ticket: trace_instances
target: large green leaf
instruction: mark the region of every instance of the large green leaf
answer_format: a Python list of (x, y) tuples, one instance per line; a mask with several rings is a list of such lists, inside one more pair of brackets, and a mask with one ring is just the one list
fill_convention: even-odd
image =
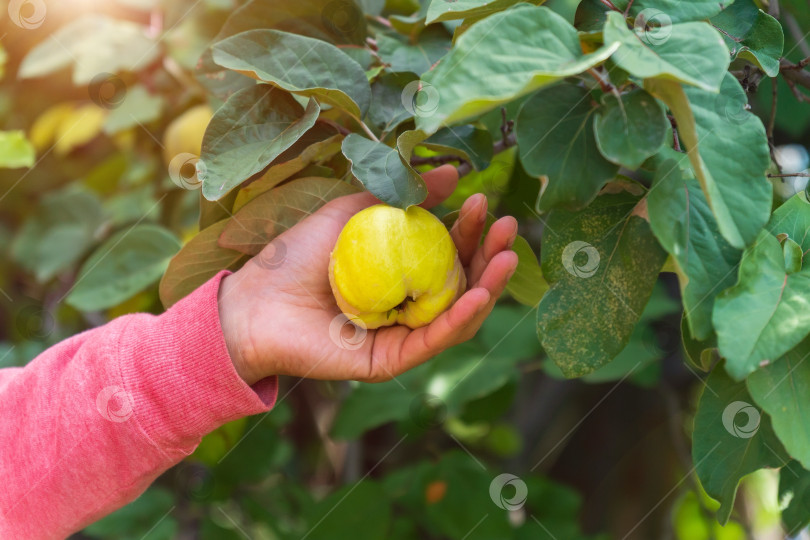
[(352, 174), (363, 184), (365, 188), (382, 201), (390, 205), (404, 209), (412, 205), (421, 203), (427, 195), (427, 189), (421, 177), (400, 154), (399, 150), (378, 142), (372, 141), (358, 134), (350, 134), (344, 139), (342, 147), (343, 153), (351, 163)]
[(95, 235), (105, 220), (101, 202), (95, 194), (83, 189), (69, 188), (64, 190), (52, 192), (44, 196), (42, 202), (33, 214), (25, 221), (17, 234), (11, 247), (12, 257), (26, 269), (34, 274), (38, 281), (46, 281), (75, 263), (95, 243)]
[(250, 30), (220, 41), (213, 46), (213, 57), (215, 62), (223, 67), (244, 73), (298, 95), (315, 97), (320, 101), (345, 110), (357, 118), (362, 118), (368, 108), (371, 96), (368, 80), (362, 67), (335, 46), (320, 40), (276, 30)]
[(747, 98), (738, 81), (730, 74), (726, 74), (719, 94), (708, 92), (692, 87), (682, 87), (675, 82), (659, 80), (644, 82), (647, 89), (667, 103), (677, 122), (680, 140), (687, 151), (702, 188), (717, 221), (720, 231), (733, 247), (742, 248), (752, 243), (770, 216), (773, 188), (764, 175), (770, 164), (769, 150), (764, 127), (758, 118), (746, 110)]
[(35, 150), (32, 144), (25, 136), (24, 132), (20, 130), (12, 131), (0, 131), (0, 168), (15, 168), (26, 167), (31, 168), (35, 163)]
[(159, 293), (161, 301), (167, 309), (203, 284), (223, 269), (235, 270), (242, 264), (247, 257), (242, 253), (220, 247), (218, 241), (229, 220), (224, 219), (204, 229), (191, 239), (172, 259), (160, 282)]
[(320, 110), (316, 101), (311, 99), (305, 111), (292, 96), (269, 85), (256, 85), (235, 93), (213, 116), (203, 138), (201, 158), (197, 165), (198, 175), (203, 184), (203, 195), (210, 200), (217, 200), (251, 176), (261, 171), (308, 130), (316, 121)]
[(122, 102), (112, 109), (104, 123), (104, 132), (110, 134), (114, 134), (143, 124), (147, 124), (159, 118), (164, 104), (164, 98), (159, 95), (151, 95), (144, 85), (139, 84), (127, 89)]
[(657, 242), (644, 216), (645, 208), (641, 201), (642, 190), (637, 185), (614, 185), (584, 210), (577, 212), (553, 210), (547, 218), (541, 257), (543, 273), (551, 286), (538, 307), (537, 331), (545, 351), (567, 377), (583, 376), (607, 364), (624, 349), (650, 296), (666, 255)]
[[(657, 25), (666, 26), (672, 23), (701, 20), (707, 19), (727, 8), (736, 0), (690, 0), (686, 1), (680, 0), (635, 0), (630, 10), (630, 15), (637, 20), (639, 15), (643, 13), (645, 23), (649, 25)], [(613, 4), (621, 10), (625, 10), (630, 0), (613, 0)]]
[(427, 27), (416, 37), (404, 36), (395, 32), (378, 33), (377, 38), (378, 54), (385, 63), (390, 65), (391, 69), (396, 72), (410, 72), (420, 75), (430, 69), (432, 65), (446, 54), (451, 46), (451, 39), (442, 25)]
[(416, 126), (431, 134), (440, 127), (473, 118), (493, 108), (559, 80), (582, 72), (604, 61), (619, 47), (619, 43), (610, 43), (591, 54), (583, 55), (576, 29), (561, 16), (546, 8), (520, 4), (510, 9), (495, 14), (475, 24), (457, 40), (452, 50), (430, 71), (422, 75), (423, 84), (433, 87), (439, 99), (432, 109), (420, 111), (416, 119)]
[(773, 77), (778, 75), (780, 68), (780, 60), (784, 46), (784, 35), (781, 24), (773, 17), (759, 9), (753, 0), (736, 0), (732, 5), (716, 16), (712, 18), (711, 23), (720, 30), (731, 53), (732, 59), (740, 57), (750, 61), (762, 68), (768, 76)]
[(66, 299), (67, 303), (82, 311), (92, 311), (112, 307), (126, 300), (161, 278), (171, 259), (181, 247), (179, 240), (169, 231), (160, 226), (149, 224), (142, 224), (118, 232), (101, 245), (84, 263), (79, 273), (74, 286)]
[(164, 488), (155, 486), (148, 489), (131, 503), (104, 517), (85, 528), (82, 533), (92, 538), (109, 539), (113, 538), (120, 539), (138, 538), (147, 536), (155, 540), (169, 540), (178, 536), (180, 526), (177, 519), (170, 515), (176, 504), (176, 494)]
[(479, 18), (483, 18), (487, 16), (501, 11), (517, 3), (522, 0), (430, 0), (426, 18), (426, 23), (445, 21), (457, 19), (465, 19), (472, 16)]
[(778, 208), (773, 213), (765, 228), (775, 236), (785, 234), (800, 245), (803, 252), (807, 252), (810, 248), (810, 203), (808, 201), (806, 192), (803, 191), (798, 193), (786, 201)]
[(359, 192), (356, 187), (337, 179), (310, 177), (297, 179), (274, 189), (266, 191), (249, 202), (235, 214), (233, 219), (226, 225), (219, 239), (219, 246), (255, 256), (274, 238), (306, 217), (334, 198)]
[[(377, 135), (382, 138), (395, 129), (399, 124), (413, 116), (414, 112), (412, 104), (407, 101), (403, 104), (403, 97), (407, 88), (418, 90), (418, 76), (409, 72), (385, 72), (382, 76), (378, 77), (371, 86), (372, 97), (367, 116), (367, 122)], [(406, 109), (406, 104), (411, 106)]]
[(751, 374), (747, 380), (748, 390), (756, 402), (770, 415), (775, 432), (790, 455), (806, 468), (810, 466), (810, 398), (810, 362), (806, 362), (810, 354), (810, 340), (806, 339), (782, 357)]
[(367, 33), (366, 20), (358, 5), (351, 0), (276, 0), (270, 3), (265, 0), (250, 0), (235, 10), (227, 20), (217, 36), (216, 41), (229, 37), (248, 30), (261, 29), (276, 29), (338, 44), (364, 45)]
[(544, 212), (554, 208), (578, 209), (586, 206), (606, 183), (617, 174), (619, 167), (605, 159), (599, 151), (594, 136), (594, 115), (596, 110), (591, 104), (587, 90), (573, 84), (565, 83), (539, 91), (525, 102), (518, 115), (516, 125), (516, 134), (522, 165), (531, 176), (544, 177), (544, 184), (539, 201), (539, 210)]
[(810, 310), (806, 310), (807, 298), (810, 294), (810, 267), (806, 267), (799, 272), (787, 274), (782, 247), (777, 239), (764, 230), (757, 239), (756, 243), (744, 252), (740, 266), (737, 285), (722, 292), (715, 301), (713, 320), (718, 337), (719, 350), (726, 359), (726, 371), (737, 380), (741, 380), (758, 368), (779, 358), (801, 342), (810, 332)]
[(699, 182), (695, 179), (685, 155), (673, 151), (666, 155), (674, 157), (658, 165), (653, 185), (648, 195), (648, 206), (652, 229), (661, 244), (673, 257), (683, 278), (681, 283), (684, 312), (694, 339), (701, 341), (708, 339), (713, 334), (712, 313), (715, 296), (735, 283), (737, 265), (741, 257), (741, 251), (731, 246), (720, 234), (715, 220), (700, 188)]
[(307, 167), (314, 164), (319, 164), (330, 159), (341, 151), (341, 144), (343, 136), (338, 134), (312, 144), (306, 148), (296, 157), (290, 160), (282, 162), (272, 166), (257, 180), (240, 189), (233, 204), (233, 211), (236, 212), (259, 195), (275, 187), (282, 182), (301, 172)]
[(317, 503), (306, 508), (306, 517), (309, 528), (305, 536), (312, 540), (331, 540), (335, 538), (351, 538), (357, 540), (374, 540), (386, 537), (391, 517), (391, 507), (388, 496), (381, 485), (370, 479), (362, 479), (358, 483), (344, 486)]
[(705, 90), (717, 92), (729, 65), (728, 52), (719, 33), (706, 23), (696, 22), (677, 24), (671, 26), (655, 27), (645, 32), (643, 28), (635, 31), (628, 29), (623, 15), (611, 11), (607, 16), (604, 32), (605, 42), (620, 42), (621, 46), (610, 59), (617, 65), (629, 73), (640, 78), (658, 78), (677, 81), (697, 86)]
[(810, 472), (803, 468), (797, 461), (791, 460), (780, 470), (779, 481), (779, 497), (780, 503), (789, 502), (782, 512), (782, 521), (789, 536), (798, 537), (803, 529), (810, 524)]
[(722, 525), (727, 522), (733, 508), (738, 484), (743, 477), (764, 467), (780, 467), (790, 460), (779, 440), (773, 432), (770, 420), (752, 405), (752, 400), (746, 389), (745, 383), (737, 383), (728, 377), (721, 366), (716, 366), (705, 382), (695, 418), (692, 439), (692, 454), (697, 474), (707, 494), (722, 503), (716, 516)]
[(602, 107), (597, 109), (594, 124), (594, 135), (598, 147), (603, 156), (612, 162), (633, 169), (638, 169), (644, 161), (655, 154), (665, 143), (670, 125), (666, 117), (665, 111), (655, 99), (643, 90), (636, 90), (622, 95), (618, 98), (612, 94), (605, 94), (602, 99)]

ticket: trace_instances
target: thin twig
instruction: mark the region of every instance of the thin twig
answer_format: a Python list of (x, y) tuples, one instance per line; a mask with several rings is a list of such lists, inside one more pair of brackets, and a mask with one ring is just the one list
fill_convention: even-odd
[(634, 0), (629, 0), (628, 4), (623, 14), (626, 19), (629, 15), (629, 13), (634, 2)]
[(810, 173), (806, 173), (802, 172), (803, 173), (792, 173), (772, 174), (768, 174), (767, 177), (772, 178), (782, 178), (793, 177), (810, 178)]
[(611, 0), (600, 0), (602, 4), (603, 4), (609, 8), (616, 11), (621, 13), (621, 10), (620, 10), (613, 4)]
[(774, 133), (777, 110), (778, 84), (778, 79), (775, 77), (771, 79), (772, 87), (772, 95), (771, 110), (767, 130), (767, 136), (771, 158), (780, 174), (783, 171), (776, 157), (775, 146), (773, 134)]
[(769, 2), (768, 11), (769, 15), (777, 19), (781, 18), (780, 17), (780, 11), (779, 0), (770, 0)]
[(667, 117), (669, 119), (673, 132), (673, 141), (674, 149), (679, 152), (683, 152), (679, 140), (677, 123), (673, 115), (668, 114)]
[(388, 27), (386, 28), (391, 28), (392, 26), (391, 22), (386, 18), (379, 16), (373, 16), (372, 19), (382, 25)]
[(599, 72), (592, 68), (587, 70), (589, 74), (597, 80), (603, 92), (608, 93), (612, 91), (613, 87), (610, 83), (603, 78)]

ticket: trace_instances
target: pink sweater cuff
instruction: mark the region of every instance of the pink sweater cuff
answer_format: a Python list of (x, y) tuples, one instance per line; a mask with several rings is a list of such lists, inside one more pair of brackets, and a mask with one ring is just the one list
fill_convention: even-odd
[(249, 387), (236, 373), (229, 355), (220, 323), (218, 308), (218, 293), (220, 281), (231, 272), (223, 271), (170, 308), (166, 313), (146, 323), (135, 318), (120, 332), (119, 358), (132, 358), (138, 361), (121, 363), (121, 377), (129, 394), (132, 413), (146, 434), (161, 448), (177, 448), (185, 451), (199, 443), (201, 436), (234, 419), (271, 410), (276, 401), (278, 384), (276, 376), (268, 377)]

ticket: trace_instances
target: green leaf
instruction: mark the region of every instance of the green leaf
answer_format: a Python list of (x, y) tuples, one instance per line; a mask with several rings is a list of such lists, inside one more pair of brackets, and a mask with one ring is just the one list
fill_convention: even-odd
[(392, 70), (396, 72), (410, 72), (420, 75), (430, 69), (432, 65), (448, 53), (451, 47), (451, 38), (440, 25), (426, 28), (415, 38), (410, 38), (394, 32), (381, 32), (377, 34), (378, 53), (383, 62), (390, 65)]
[(732, 5), (716, 16), (712, 18), (711, 23), (720, 30), (731, 54), (732, 60), (738, 57), (744, 58), (759, 66), (769, 77), (774, 77), (779, 74), (781, 58), (784, 46), (784, 34), (781, 24), (773, 17), (757, 8), (753, 0), (736, 0)]
[(343, 109), (357, 118), (362, 118), (368, 108), (371, 96), (370, 87), (363, 68), (335, 46), (320, 40), (275, 30), (250, 30), (220, 41), (213, 46), (213, 57), (215, 62), (223, 67), (253, 76), (260, 80), (301, 96), (315, 97), (321, 102)]
[(795, 273), (800, 271), (802, 267), (803, 252), (801, 246), (791, 239), (787, 237), (782, 244), (784, 257), (785, 267), (786, 272), (789, 274)]
[(33, 146), (26, 137), (24, 132), (20, 130), (12, 131), (0, 131), (0, 168), (16, 168), (25, 167), (30, 168), (34, 166), (35, 160), (35, 150)]
[[(634, 18), (638, 18), (639, 14), (644, 14), (644, 19), (647, 23), (666, 26), (671, 23), (702, 20), (707, 19), (728, 8), (736, 0), (691, 0), (687, 1), (679, 0), (635, 0), (630, 10), (630, 15)], [(614, 5), (624, 12), (629, 0), (613, 0)]]
[(427, 24), (444, 21), (459, 19), (464, 19), (468, 17), (474, 16), (478, 18), (482, 18), (501, 11), (517, 3), (522, 0), (430, 0), (427, 12), (426, 19)]
[(386, 72), (373, 83), (371, 87), (372, 98), (367, 117), (369, 125), (379, 137), (383, 138), (400, 124), (413, 116), (414, 112), (412, 104), (405, 100), (411, 110), (409, 110), (403, 102), (406, 88), (415, 89), (418, 85), (418, 76), (409, 72)]
[(171, 260), (160, 282), (159, 293), (162, 304), (167, 309), (186, 296), (219, 272), (224, 269), (234, 270), (241, 266), (246, 257), (243, 253), (220, 247), (218, 241), (230, 219), (224, 219), (202, 230), (187, 243), (182, 248)]
[(337, 179), (309, 177), (294, 180), (279, 187), (266, 191), (242, 207), (226, 225), (219, 239), (219, 246), (255, 256), (274, 238), (317, 210), (332, 199), (359, 192), (358, 188)]
[(810, 524), (810, 473), (800, 465), (797, 461), (791, 460), (780, 470), (779, 483), (779, 498), (781, 505), (789, 500), (781, 515), (783, 524), (789, 537), (799, 536), (802, 530)]
[(806, 421), (810, 414), (810, 362), (806, 362), (810, 352), (810, 340), (806, 339), (782, 357), (751, 374), (747, 380), (748, 390), (756, 402), (770, 415), (774, 430), (789, 454), (805, 467), (810, 466), (810, 426)]
[(342, 152), (351, 163), (352, 174), (361, 182), (366, 189), (383, 202), (403, 209), (422, 202), (427, 195), (427, 189), (421, 177), (405, 160), (397, 149), (353, 133), (344, 138)]
[(721, 503), (717, 516), (719, 523), (726, 524), (732, 511), (738, 484), (743, 477), (764, 467), (780, 467), (789, 460), (779, 440), (773, 432), (770, 420), (752, 405), (753, 400), (746, 390), (745, 383), (737, 383), (728, 377), (721, 366), (716, 366), (706, 381), (700, 400), (694, 422), (692, 454), (697, 474), (708, 495)]
[(616, 175), (619, 167), (606, 160), (598, 150), (594, 135), (594, 115), (596, 110), (591, 104), (588, 91), (572, 84), (564, 83), (541, 91), (532, 96), (521, 108), (516, 121), (516, 134), (522, 165), (531, 176), (545, 177), (537, 209), (541, 213), (553, 208), (578, 209), (588, 205), (604, 185)]
[(443, 128), (421, 143), (421, 145), (440, 153), (455, 155), (459, 155), (470, 163), (477, 172), (483, 170), (488, 167), (493, 156), (493, 144), (492, 137), (487, 129), (472, 124), (453, 127)]
[(316, 121), (320, 110), (316, 101), (311, 98), (305, 110), (288, 94), (269, 85), (256, 85), (236, 93), (220, 108), (216, 111), (207, 128), (203, 139), (201, 158), (197, 165), (198, 176), (203, 182), (203, 195), (210, 200), (217, 200), (251, 176), (261, 171), (285, 150), (295, 143)]
[(391, 507), (388, 494), (382, 488), (380, 484), (368, 479), (363, 479), (357, 483), (342, 487), (306, 511), (310, 528), (307, 537), (313, 540), (332, 540), (336, 538), (352, 538), (358, 540), (375, 540), (386, 536), (391, 517)]
[(104, 222), (104, 214), (101, 203), (97, 196), (89, 191), (73, 187), (47, 194), (35, 211), (23, 224), (16, 236), (11, 247), (12, 257), (41, 282), (47, 281), (59, 273), (75, 264), (79, 259), (95, 242), (95, 235)]
[(160, 487), (150, 487), (134, 501), (88, 526), (82, 532), (91, 537), (109, 540), (136, 540), (145, 536), (157, 540), (168, 540), (176, 537), (179, 531), (178, 521), (170, 513), (175, 507), (175, 494), (168, 490)]
[(583, 55), (577, 32), (563, 17), (546, 8), (520, 4), (512, 8), (493, 15), (475, 24), (458, 38), (452, 50), (430, 71), (422, 75), (423, 84), (434, 90), (439, 102), (417, 112), (416, 126), (428, 133), (432, 133), (442, 126), (458, 123), (478, 116), (498, 106), (569, 76), (578, 74), (604, 61), (619, 47), (619, 43), (611, 43), (588, 55)]
[(303, 150), (297, 157), (270, 167), (262, 177), (239, 190), (233, 205), (233, 212), (236, 212), (259, 195), (273, 188), (313, 164), (319, 164), (330, 159), (341, 151), (342, 135), (338, 134), (312, 144)]
[(677, 83), (660, 80), (645, 82), (646, 89), (666, 102), (677, 121), (679, 137), (690, 159), (722, 234), (732, 246), (741, 249), (752, 243), (770, 216), (773, 188), (764, 173), (770, 165), (769, 149), (764, 127), (758, 118), (746, 110), (747, 98), (738, 81), (730, 74), (726, 74), (719, 95), (690, 87), (683, 88)]
[(785, 202), (773, 212), (770, 220), (765, 228), (775, 236), (785, 234), (800, 245), (802, 252), (810, 251), (810, 203), (807, 198), (807, 194), (803, 191), (793, 196)]
[(810, 293), (810, 267), (791, 275), (786, 272), (782, 248), (778, 240), (764, 230), (757, 239), (756, 243), (744, 252), (740, 265), (738, 281), (735, 286), (722, 292), (715, 301), (713, 320), (718, 337), (719, 351), (727, 359), (726, 370), (735, 380), (741, 380), (760, 367), (776, 360), (801, 342), (810, 332), (810, 313), (805, 307), (807, 298)]
[(157, 225), (143, 224), (116, 233), (105, 242), (86, 260), (66, 301), (70, 305), (82, 311), (91, 311), (109, 308), (126, 300), (161, 278), (171, 259), (181, 247), (179, 240), (169, 231)]
[(159, 118), (164, 104), (163, 96), (150, 94), (143, 85), (138, 84), (131, 87), (127, 90), (126, 95), (121, 103), (111, 110), (104, 123), (104, 132), (110, 134), (114, 134), (127, 129), (151, 122)]
[(610, 59), (617, 65), (629, 73), (642, 79), (657, 78), (681, 82), (697, 86), (708, 91), (718, 92), (729, 64), (727, 50), (718, 32), (705, 22), (692, 22), (651, 28), (645, 32), (643, 27), (635, 31), (628, 29), (623, 15), (609, 11), (604, 29), (604, 42), (620, 42), (621, 46)]
[(614, 163), (633, 169), (639, 168), (643, 162), (656, 153), (665, 143), (670, 126), (664, 110), (654, 98), (646, 92), (640, 89), (621, 95), (619, 100), (612, 94), (605, 94), (602, 99), (602, 106), (596, 112), (594, 127), (594, 134), (598, 148), (602, 155)]
[(709, 372), (716, 357), (716, 346), (717, 348), (716, 336), (714, 333), (706, 340), (702, 341), (696, 340), (691, 334), (691, 332), (685, 312), (681, 321), (681, 339), (686, 360), (697, 369), (705, 372)]
[(264, 0), (250, 0), (235, 10), (227, 20), (217, 36), (216, 41), (248, 30), (261, 29), (275, 29), (337, 44), (351, 44), (363, 46), (367, 35), (367, 27), (365, 17), (355, 2), (351, 0), (279, 0), (269, 3)]
[(161, 52), (155, 41), (149, 37), (145, 27), (136, 23), (99, 14), (84, 14), (51, 33), (47, 39), (30, 50), (23, 60), (19, 68), (18, 77), (23, 78), (40, 77), (73, 65), (73, 82), (76, 86), (89, 84), (98, 76), (106, 77), (111, 73), (122, 71), (136, 72), (150, 65)]
[(684, 278), (680, 280), (684, 313), (689, 325), (691, 334), (698, 341), (706, 340), (713, 334), (712, 315), (715, 298), (720, 292), (735, 284), (736, 268), (742, 255), (741, 251), (731, 246), (719, 233), (717, 225), (698, 182), (692, 172), (686, 155), (672, 151), (665, 155), (673, 157), (658, 165), (653, 185), (647, 198), (651, 227), (663, 248), (669, 252), (678, 266), (679, 272)]
[(546, 352), (566, 377), (578, 377), (589, 373), (607, 364), (625, 348), (650, 296), (666, 256), (653, 235), (648, 222), (643, 217), (644, 207), (640, 204), (642, 189), (635, 185), (610, 185), (606, 191), (585, 209), (576, 213), (560, 210), (550, 212), (546, 225), (541, 256), (543, 273), (551, 286), (538, 307), (537, 332)]

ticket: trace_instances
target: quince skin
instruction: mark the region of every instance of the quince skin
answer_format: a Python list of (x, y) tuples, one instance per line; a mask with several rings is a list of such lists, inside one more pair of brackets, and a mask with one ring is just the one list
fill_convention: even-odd
[(360, 211), (347, 222), (340, 234), (330, 258), (329, 279), (338, 307), (353, 321), (370, 329), (399, 324), (414, 328), (425, 326), (450, 307), (466, 289), (466, 277), (455, 246), (445, 226), (428, 211), (416, 206), (403, 210), (383, 204), (379, 204)]

